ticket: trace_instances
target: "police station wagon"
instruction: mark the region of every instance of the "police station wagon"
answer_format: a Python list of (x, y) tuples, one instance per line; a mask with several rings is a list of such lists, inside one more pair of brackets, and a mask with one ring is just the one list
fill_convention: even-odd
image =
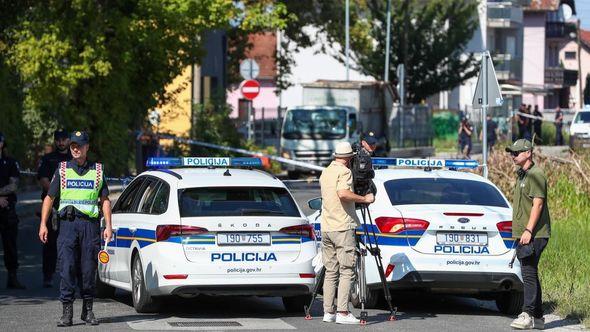
[[(315, 276), (311, 261), (316, 254), (315, 234), (313, 229), (282, 182), (273, 176), (257, 169), (243, 169), (234, 167), (260, 165), (260, 160), (253, 158), (156, 158), (149, 160), (148, 166), (181, 167), (172, 169), (163, 168), (146, 171), (134, 179), (123, 192), (113, 208), (112, 218), (114, 239), (104, 246), (99, 257), (99, 281), (98, 290), (101, 295), (111, 295), (115, 287), (132, 292), (133, 304), (137, 312), (157, 312), (159, 300), (162, 296), (177, 295), (189, 298), (200, 294), (213, 295), (238, 295), (281, 296), (287, 311), (302, 310), (315, 283)], [(187, 166), (204, 166), (198, 169)]]
[[(477, 167), (477, 161), (466, 161), (374, 158), (374, 164), (392, 165), (408, 167), (421, 167), (425, 169), (376, 169), (374, 181), (377, 191), (374, 203), (368, 207), (375, 224), (367, 229), (375, 231), (376, 240), (380, 247), (387, 280), (391, 289), (435, 292), (468, 295), (486, 299), (494, 299), (501, 312), (511, 314), (521, 313), (522, 299), (522, 279), (518, 259), (510, 266), (516, 244), (511, 234), (512, 220), (512, 210), (508, 201), (497, 187), (491, 181), (472, 173), (438, 168), (451, 167)], [(369, 307), (374, 306), (382, 295), (375, 260), (369, 255), (366, 259)], [(308, 217), (315, 226), (318, 241), (321, 236), (319, 211)], [(319, 200), (310, 201), (310, 208), (319, 209)], [(363, 242), (369, 241), (364, 236), (360, 227), (357, 231)], [(353, 295), (353, 303), (358, 305), (358, 288)], [(357, 210), (361, 220), (361, 212)]]

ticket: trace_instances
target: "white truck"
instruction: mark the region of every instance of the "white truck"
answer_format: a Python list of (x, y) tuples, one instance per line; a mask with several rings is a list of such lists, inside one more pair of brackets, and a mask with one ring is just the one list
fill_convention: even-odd
[[(337, 81), (319, 80), (313, 83), (303, 84), (303, 106), (295, 107), (288, 109), (284, 117), (280, 142), (281, 152), (282, 157), (322, 166), (328, 165), (332, 159), (332, 154), (335, 147), (339, 142), (347, 141), (351, 143), (358, 142), (361, 133), (373, 132), (383, 146), (387, 140), (387, 124), (393, 105), (395, 97), (393, 88), (384, 82), (346, 81)], [(305, 169), (296, 166), (285, 165), (289, 178), (297, 178)]]

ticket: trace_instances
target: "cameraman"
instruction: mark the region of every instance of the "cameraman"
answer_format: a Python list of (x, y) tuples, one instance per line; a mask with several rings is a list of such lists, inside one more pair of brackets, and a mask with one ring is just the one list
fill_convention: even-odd
[[(348, 311), (348, 305), (351, 287), (354, 278), (356, 259), (356, 250), (355, 229), (360, 225), (355, 208), (355, 203), (371, 204), (374, 200), (374, 195), (370, 193), (363, 196), (354, 193), (352, 174), (348, 166), (354, 154), (350, 143), (342, 142), (337, 145), (334, 154), (334, 161), (321, 173), (320, 180), (322, 202), (321, 219), (322, 241), (322, 251), (323, 263), (326, 269), (323, 291), (324, 303), (324, 322), (335, 322), (341, 324), (360, 324), (359, 320)], [(338, 291), (337, 309), (335, 305), (336, 287)]]
[(364, 195), (370, 192), (376, 194), (375, 188), (372, 182), (375, 174), (374, 172), (371, 158), (377, 146), (377, 140), (372, 131), (363, 135), (361, 139), (360, 145), (356, 144), (353, 147), (353, 151), (357, 154), (351, 161), (350, 168), (352, 172), (354, 185), (354, 192), (359, 195)]

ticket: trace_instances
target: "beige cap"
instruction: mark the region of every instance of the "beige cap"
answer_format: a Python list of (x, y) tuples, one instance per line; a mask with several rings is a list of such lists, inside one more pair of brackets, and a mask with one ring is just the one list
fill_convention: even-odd
[(352, 157), (354, 153), (353, 152), (351, 145), (349, 142), (341, 142), (336, 145), (335, 151), (333, 154), (334, 157), (339, 158), (343, 158)]

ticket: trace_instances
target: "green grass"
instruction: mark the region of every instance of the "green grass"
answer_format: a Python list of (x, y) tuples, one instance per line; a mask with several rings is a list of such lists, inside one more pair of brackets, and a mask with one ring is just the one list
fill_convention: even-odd
[(433, 139), (433, 145), (435, 149), (436, 152), (457, 152), (457, 135), (458, 134), (454, 133), (453, 134), (449, 134), (444, 136), (438, 136)]
[(540, 270), (544, 302), (554, 308), (560, 315), (580, 319), (586, 327), (590, 327), (590, 199), (587, 194), (575, 187), (571, 180), (562, 175), (549, 192), (549, 204), (552, 218), (552, 236), (546, 249), (541, 257)]

